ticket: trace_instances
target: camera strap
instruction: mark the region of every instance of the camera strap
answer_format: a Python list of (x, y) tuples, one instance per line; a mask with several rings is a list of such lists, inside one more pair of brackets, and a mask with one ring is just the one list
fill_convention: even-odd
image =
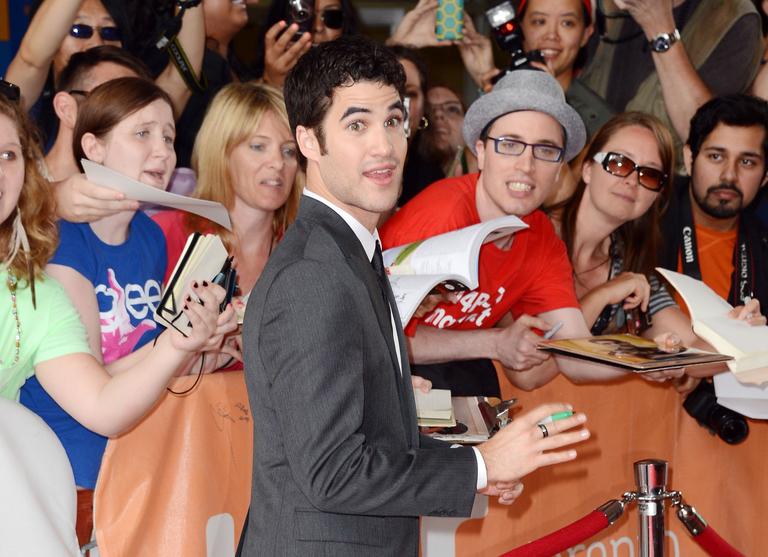
[[(754, 283), (754, 263), (749, 245), (748, 235), (744, 224), (744, 219), (740, 218), (739, 222), (737, 243), (732, 256), (732, 261), (734, 269), (731, 279), (731, 285), (728, 297), (728, 302), (735, 306), (744, 304), (746, 298), (753, 297)], [(679, 250), (683, 273), (696, 279), (702, 280), (696, 236), (696, 230), (693, 218), (690, 196), (686, 194), (681, 197)]]
[(195, 73), (189, 60), (178, 39), (178, 34), (181, 30), (183, 16), (186, 9), (199, 5), (200, 0), (179, 1), (179, 10), (172, 20), (168, 24), (156, 43), (157, 49), (164, 49), (168, 52), (170, 60), (174, 65), (189, 89), (194, 92), (202, 93), (206, 90), (208, 85), (206, 76), (201, 72), (199, 78)]

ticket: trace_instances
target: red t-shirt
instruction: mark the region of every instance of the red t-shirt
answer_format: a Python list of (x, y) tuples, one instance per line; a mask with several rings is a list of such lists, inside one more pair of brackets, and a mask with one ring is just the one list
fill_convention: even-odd
[[(441, 328), (468, 329), (493, 327), (508, 311), (516, 318), (523, 314), (535, 315), (552, 310), (569, 307), (580, 308), (573, 286), (572, 269), (564, 244), (557, 236), (549, 220), (543, 212), (537, 210), (521, 219), (530, 227), (515, 233), (511, 248), (502, 250), (492, 243), (485, 244), (480, 250), (479, 265), (479, 287), (475, 290), (464, 293), (456, 304), (440, 304), (432, 313), (423, 318), (422, 323)], [(444, 179), (429, 186), (397, 212), (379, 231), (384, 248), (394, 247), (479, 223), (475, 200), (478, 173)]]

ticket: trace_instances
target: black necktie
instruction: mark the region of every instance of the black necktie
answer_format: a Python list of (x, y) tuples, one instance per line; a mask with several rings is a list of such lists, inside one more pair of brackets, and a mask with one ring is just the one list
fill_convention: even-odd
[(391, 315), (390, 296), (390, 289), (383, 261), (381, 246), (377, 239), (376, 246), (371, 263), (371, 265), (376, 273), (380, 289), (384, 304), (388, 311), (387, 320), (388, 324)]

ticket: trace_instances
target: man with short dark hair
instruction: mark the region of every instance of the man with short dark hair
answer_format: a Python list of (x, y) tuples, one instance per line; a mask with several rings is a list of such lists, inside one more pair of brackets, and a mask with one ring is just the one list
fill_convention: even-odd
[(684, 161), (689, 178), (676, 188), (663, 224), (666, 241), (660, 254), (660, 263), (663, 267), (676, 270), (703, 281), (733, 305), (743, 305), (748, 297), (759, 299), (762, 309), (768, 305), (768, 231), (754, 213), (752, 202), (766, 182), (768, 145), (768, 103), (755, 97), (739, 94), (715, 98), (699, 108), (691, 121), (689, 138), (684, 148)]
[(242, 541), (243, 555), (417, 556), (418, 552), (418, 515), (469, 516), (476, 491), (500, 496), (500, 502), (510, 504), (520, 493), (519, 479), (539, 467), (576, 458), (574, 451), (546, 452), (588, 438), (587, 431), (563, 432), (584, 422), (583, 414), (539, 428), (536, 424), (564, 404), (547, 404), (523, 415), (478, 448), (455, 448), (418, 434), (407, 353), (396, 305), (383, 268), (376, 224), (381, 213), (392, 209), (398, 196), (406, 145), (403, 104), (404, 72), (394, 55), (387, 49), (362, 38), (343, 38), (315, 47), (300, 59), (285, 83), (286, 109), (307, 169), (307, 185), (297, 218), (273, 253), (249, 299), (243, 330), (246, 379), (254, 420), (254, 469), (250, 519)]

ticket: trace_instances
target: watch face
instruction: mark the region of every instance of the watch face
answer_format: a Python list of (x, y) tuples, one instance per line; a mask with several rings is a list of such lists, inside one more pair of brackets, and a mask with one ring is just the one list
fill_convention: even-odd
[(658, 52), (665, 52), (670, 49), (671, 44), (670, 37), (666, 36), (660, 36), (653, 39), (651, 43), (651, 47), (653, 51)]

